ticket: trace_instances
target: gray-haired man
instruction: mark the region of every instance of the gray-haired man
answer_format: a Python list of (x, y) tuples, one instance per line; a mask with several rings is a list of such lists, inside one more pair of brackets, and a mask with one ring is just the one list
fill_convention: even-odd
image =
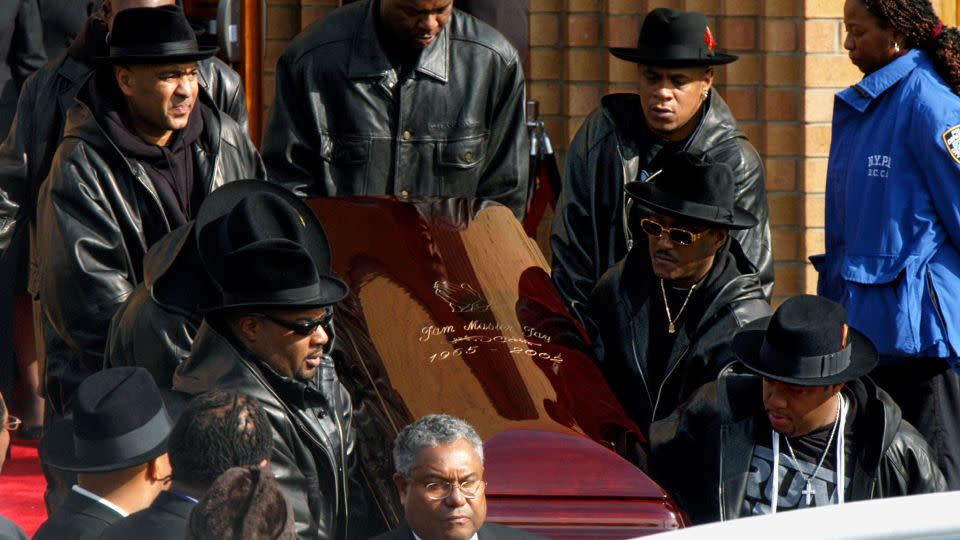
[(396, 471), (393, 477), (404, 509), (406, 523), (394, 530), (379, 536), (374, 540), (486, 540), (509, 539), (527, 540), (541, 538), (519, 530), (490, 523), (485, 524), (486, 508), (482, 441), (476, 431), (464, 421), (448, 415), (428, 415), (405, 427), (396, 438), (393, 452)]

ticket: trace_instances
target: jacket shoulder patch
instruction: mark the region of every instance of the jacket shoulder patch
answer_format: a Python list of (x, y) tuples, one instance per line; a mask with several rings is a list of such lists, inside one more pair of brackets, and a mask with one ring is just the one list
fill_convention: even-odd
[(957, 163), (960, 164), (960, 124), (949, 129), (943, 133), (942, 137), (945, 145), (950, 154)]

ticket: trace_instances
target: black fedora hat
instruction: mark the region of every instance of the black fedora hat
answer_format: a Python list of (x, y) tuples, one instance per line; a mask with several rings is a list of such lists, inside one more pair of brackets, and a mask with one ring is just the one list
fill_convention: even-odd
[(210, 194), (198, 210), (195, 227), (197, 247), (202, 264), (219, 290), (220, 297), (216, 304), (203, 307), (204, 311), (243, 307), (280, 307), (299, 308), (331, 305), (343, 299), (348, 293), (347, 285), (332, 275), (332, 259), (327, 238), (319, 221), (307, 205), (286, 189), (274, 184), (257, 180), (241, 180), (228, 183)]
[(86, 378), (78, 388), (73, 402), (73, 416), (54, 422), (45, 432), (38, 451), (44, 463), (61, 470), (91, 473), (108, 472), (132, 467), (146, 463), (167, 451), (167, 439), (176, 418), (187, 402), (186, 395), (170, 390), (161, 392), (147, 370), (139, 367), (117, 367), (100, 371)]
[(199, 46), (196, 35), (187, 20), (181, 7), (173, 5), (145, 8), (131, 8), (119, 11), (115, 16), (112, 28), (108, 38), (109, 56), (98, 57), (97, 60), (105, 63), (142, 64), (171, 63), (197, 61), (211, 57), (218, 51), (217, 47)]
[(733, 350), (746, 368), (767, 378), (798, 386), (823, 386), (847, 382), (868, 374), (878, 363), (877, 349), (866, 336), (847, 325), (846, 311), (840, 304), (819, 296), (799, 295), (788, 299), (769, 317), (752, 322), (739, 331), (733, 341)]
[(656, 8), (647, 14), (641, 27), (637, 48), (611, 48), (610, 51), (615, 57), (632, 62), (653, 66), (674, 67), (704, 66), (726, 64), (737, 60), (738, 56), (717, 52), (716, 41), (704, 15), (698, 12), (683, 12), (668, 8)]
[(647, 181), (633, 181), (625, 185), (627, 195), (637, 200), (644, 207), (659, 213), (728, 229), (746, 229), (755, 226), (758, 221), (754, 216), (735, 206), (736, 189), (732, 170), (724, 163), (708, 161), (689, 152), (678, 152), (668, 158), (661, 169), (650, 176)]

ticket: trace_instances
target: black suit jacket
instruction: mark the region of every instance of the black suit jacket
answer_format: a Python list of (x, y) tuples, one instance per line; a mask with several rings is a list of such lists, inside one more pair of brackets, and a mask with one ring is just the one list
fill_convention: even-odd
[(165, 491), (160, 494), (149, 507), (133, 514), (113, 524), (100, 535), (100, 540), (119, 540), (126, 539), (149, 540), (181, 540), (185, 537), (187, 520), (189, 513), (195, 504)]
[(68, 538), (72, 540), (97, 540), (105, 529), (112, 524), (121, 520), (122, 516), (115, 511), (100, 503), (71, 490), (63, 503), (41, 526), (35, 535), (33, 540), (60, 540)]
[[(522, 530), (492, 523), (486, 523), (478, 530), (478, 536), (479, 540), (545, 540), (544, 538), (527, 532)], [(403, 523), (397, 528), (380, 535), (371, 540), (414, 540), (413, 533), (407, 524)]]

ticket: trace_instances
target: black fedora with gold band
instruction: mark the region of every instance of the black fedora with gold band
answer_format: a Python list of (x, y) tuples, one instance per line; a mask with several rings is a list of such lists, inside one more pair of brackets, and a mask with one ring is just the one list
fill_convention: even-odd
[(877, 365), (879, 357), (876, 348), (866, 336), (847, 325), (847, 314), (843, 306), (826, 298), (809, 295), (802, 295), (788, 298), (775, 312), (772, 317), (757, 320), (747, 325), (733, 338), (733, 350), (746, 368), (766, 378), (797, 386), (823, 386), (844, 383), (866, 375)]
[(618, 58), (640, 64), (665, 67), (685, 67), (719, 65), (730, 63), (737, 60), (737, 56), (717, 51), (717, 43), (704, 15), (697, 12), (683, 12), (668, 8), (657, 8), (647, 14), (641, 27), (637, 48), (619, 47), (610, 49), (611, 54)]

